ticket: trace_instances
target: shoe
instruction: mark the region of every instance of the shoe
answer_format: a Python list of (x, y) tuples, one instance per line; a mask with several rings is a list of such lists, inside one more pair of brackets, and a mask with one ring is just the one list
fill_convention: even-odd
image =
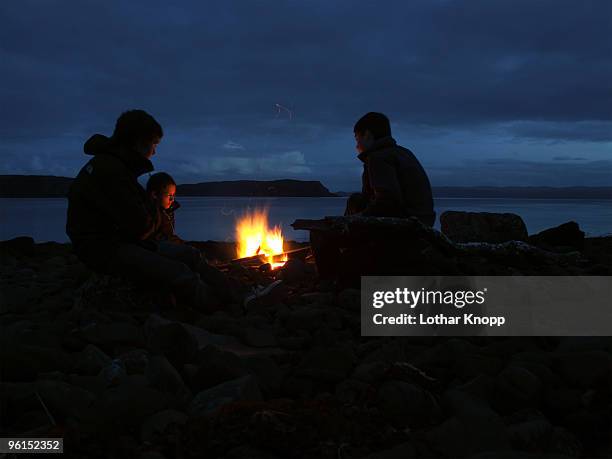
[(243, 311), (246, 314), (250, 306), (254, 306), (256, 303), (260, 303), (264, 299), (273, 302), (278, 301), (281, 295), (283, 280), (277, 280), (265, 287), (259, 286), (250, 293), (245, 296), (242, 303)]

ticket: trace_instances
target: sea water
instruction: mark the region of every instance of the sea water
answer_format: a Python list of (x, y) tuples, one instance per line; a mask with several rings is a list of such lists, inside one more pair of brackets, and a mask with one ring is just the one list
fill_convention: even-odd
[[(206, 240), (233, 241), (235, 221), (247, 209), (268, 208), (270, 225), (280, 225), (287, 239), (307, 241), (308, 231), (294, 231), (289, 224), (298, 219), (315, 219), (333, 215), (342, 215), (346, 201), (345, 197), (317, 198), (287, 197), (269, 198), (228, 197), (178, 197), (181, 207), (176, 213), (176, 232), (183, 238), (189, 240)], [(519, 214), (523, 219), (530, 234), (552, 227), (571, 220), (576, 221), (588, 236), (612, 234), (612, 200), (572, 199), (477, 198), (438, 198), (434, 201), (437, 217), (446, 210), (458, 210), (484, 212), (509, 212)], [(62, 198), (0, 198), (0, 241), (23, 235), (32, 236), (38, 242), (48, 241), (67, 242), (65, 228), (67, 201)], [(439, 230), (439, 218), (434, 226)]]

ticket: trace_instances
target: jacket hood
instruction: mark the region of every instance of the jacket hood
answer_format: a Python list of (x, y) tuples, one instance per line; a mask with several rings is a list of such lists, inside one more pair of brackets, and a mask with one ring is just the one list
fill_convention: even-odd
[(107, 153), (111, 148), (111, 139), (106, 136), (99, 134), (94, 134), (86, 141), (83, 148), (85, 153), (90, 155), (94, 155), (102, 153)]
[(83, 148), (85, 153), (89, 155), (93, 155), (108, 154), (116, 157), (123, 161), (126, 165), (137, 177), (145, 173), (153, 171), (154, 167), (152, 163), (149, 159), (143, 157), (135, 151), (131, 149), (123, 147), (114, 143), (112, 139), (102, 134), (94, 134), (86, 141)]
[(361, 161), (365, 161), (366, 157), (371, 153), (375, 151), (391, 148), (397, 146), (397, 144), (394, 138), (390, 136), (386, 136), (375, 140), (373, 144), (365, 151), (359, 154), (358, 157)]

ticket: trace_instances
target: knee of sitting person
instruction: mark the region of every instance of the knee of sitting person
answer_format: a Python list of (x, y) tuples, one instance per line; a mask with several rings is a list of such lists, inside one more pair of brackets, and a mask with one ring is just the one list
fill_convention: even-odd
[(367, 206), (367, 200), (366, 196), (362, 193), (353, 193), (348, 197), (345, 212), (345, 216), (352, 215), (360, 212), (364, 210)]

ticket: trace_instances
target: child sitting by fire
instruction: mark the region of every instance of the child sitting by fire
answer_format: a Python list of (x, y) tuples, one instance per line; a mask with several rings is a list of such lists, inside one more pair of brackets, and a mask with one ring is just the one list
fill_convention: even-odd
[(161, 218), (160, 224), (158, 230), (152, 235), (152, 239), (159, 241), (166, 241), (181, 244), (186, 242), (175, 234), (175, 218), (174, 213), (181, 205), (175, 200), (176, 190), (176, 183), (170, 175), (164, 172), (159, 172), (149, 177), (146, 188), (148, 196), (157, 208)]
[[(252, 290), (243, 285), (233, 285), (228, 277), (222, 272), (208, 263), (203, 253), (185, 243), (185, 241), (175, 234), (175, 218), (174, 213), (181, 205), (175, 200), (176, 190), (176, 183), (170, 175), (163, 172), (159, 172), (150, 176), (146, 188), (149, 198), (157, 208), (161, 218), (158, 229), (151, 237), (157, 245), (157, 251), (161, 253), (174, 252), (173, 257), (182, 261), (199, 274), (204, 281), (213, 287), (216, 295), (224, 301), (229, 302), (236, 302), (242, 305), (244, 311), (254, 301), (267, 297), (280, 285), (282, 281), (275, 281), (267, 287)], [(183, 244), (180, 249), (174, 244)]]

